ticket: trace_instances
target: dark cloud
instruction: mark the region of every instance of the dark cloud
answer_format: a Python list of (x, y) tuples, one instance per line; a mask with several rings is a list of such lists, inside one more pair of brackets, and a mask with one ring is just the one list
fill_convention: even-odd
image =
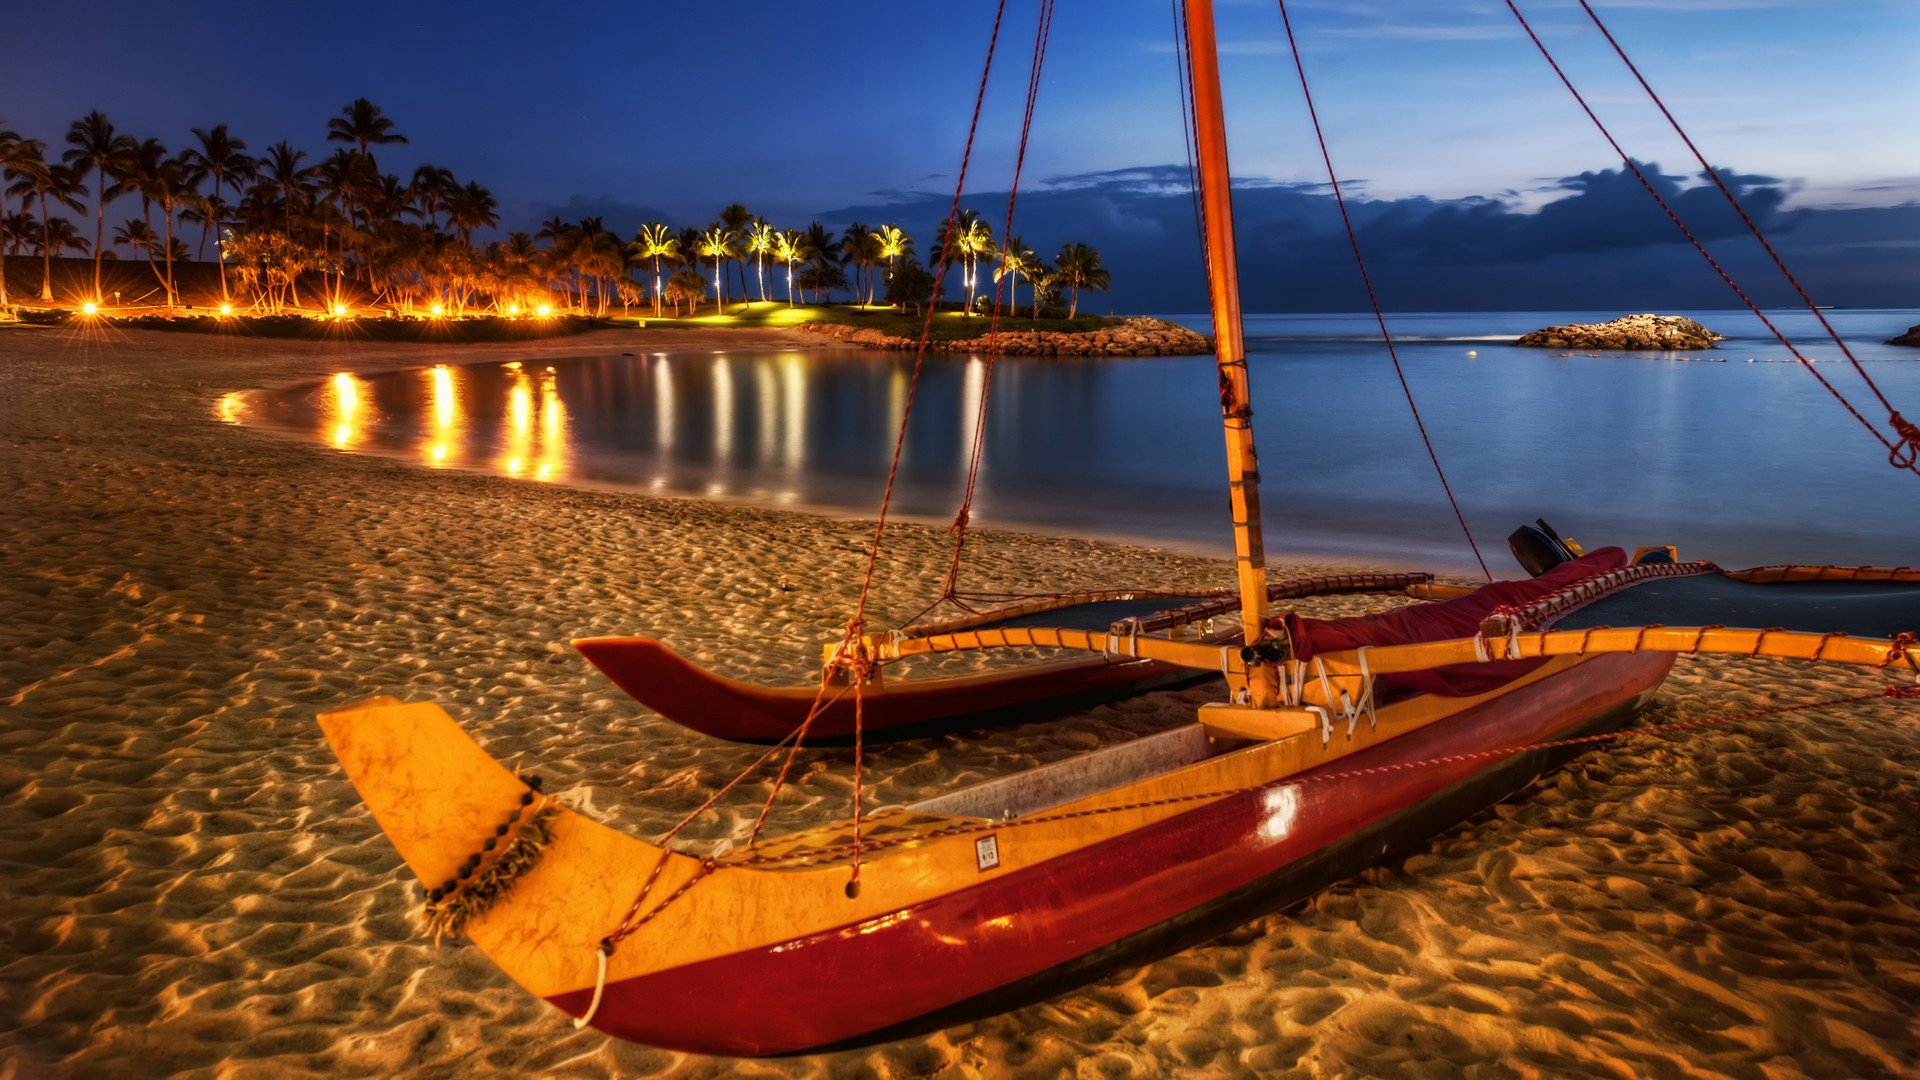
[[(1385, 305), (1401, 310), (1736, 306), (1738, 301), (1624, 167), (1557, 178), (1544, 189), (1553, 196), (1535, 209), (1523, 209), (1513, 197), (1368, 199), (1349, 197), (1357, 229)], [(1094, 301), (1095, 309), (1197, 311), (1206, 305), (1194, 210), (1183, 163), (1052, 177), (1020, 198), (1015, 231), (1047, 256), (1068, 240), (1095, 244), (1114, 275), (1113, 293)], [(1725, 170), (1721, 175), (1822, 302), (1856, 306), (1907, 306), (1920, 291), (1920, 265), (1902, 240), (1920, 237), (1920, 204), (1883, 208), (1784, 210), (1792, 185), (1776, 177)], [(1358, 310), (1366, 301), (1333, 198), (1326, 186), (1253, 179), (1234, 181), (1244, 303), (1251, 310)], [(1701, 178), (1672, 174), (1646, 163), (1647, 180), (1762, 304), (1790, 303), (1790, 292), (1719, 193)], [(887, 201), (820, 214), (825, 221), (898, 221), (917, 234), (930, 234), (946, 211), (946, 194), (895, 192)], [(1005, 195), (986, 193), (965, 200), (994, 221), (1004, 212)]]

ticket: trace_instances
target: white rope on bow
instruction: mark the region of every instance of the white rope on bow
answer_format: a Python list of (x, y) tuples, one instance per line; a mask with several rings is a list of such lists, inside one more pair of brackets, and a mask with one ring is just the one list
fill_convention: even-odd
[(597, 974), (594, 992), (586, 1013), (573, 1019), (573, 1027), (577, 1030), (588, 1026), (596, 1015), (601, 1003), (605, 987), (609, 955), (607, 946), (603, 944), (596, 949), (597, 965)]

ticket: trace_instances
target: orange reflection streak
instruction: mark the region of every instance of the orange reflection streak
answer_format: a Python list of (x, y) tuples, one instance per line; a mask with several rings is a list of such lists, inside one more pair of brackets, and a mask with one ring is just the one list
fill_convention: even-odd
[(331, 443), (336, 449), (347, 450), (358, 440), (360, 433), (359, 424), (356, 418), (361, 406), (361, 389), (360, 380), (345, 371), (334, 374), (329, 385), (329, 420), (332, 424)]
[(564, 475), (569, 457), (568, 436), (569, 423), (565, 405), (558, 391), (554, 374), (550, 371), (541, 376), (539, 382), (539, 429), (538, 462), (535, 467), (534, 479), (548, 481)]
[(799, 472), (805, 465), (805, 440), (807, 416), (807, 366), (800, 354), (786, 353), (779, 358), (781, 380), (784, 430), (784, 465), (792, 472)]
[(520, 476), (526, 471), (533, 448), (534, 402), (532, 390), (528, 379), (516, 366), (513, 371), (513, 384), (508, 390), (505, 423), (506, 442), (500, 467), (510, 476)]
[(429, 465), (440, 467), (459, 457), (464, 425), (461, 410), (461, 395), (454, 369), (446, 365), (437, 365), (429, 370), (433, 409), (433, 430), (423, 450), (423, 455)]

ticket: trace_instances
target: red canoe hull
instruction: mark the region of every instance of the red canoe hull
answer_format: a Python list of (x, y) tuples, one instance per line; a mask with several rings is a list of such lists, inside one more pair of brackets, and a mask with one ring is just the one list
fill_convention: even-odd
[[(609, 984), (593, 1025), (611, 1034), (655, 1046), (731, 1056), (778, 1054), (898, 1034), (902, 1025), (963, 1019), (967, 1007), (1044, 984), (1050, 975), (1160, 940), (1204, 911), (1264, 898), (1269, 910), (1425, 837), (1511, 792), (1554, 762), (1537, 753), (1468, 760), (1359, 777), (1278, 787), (1226, 799), (1027, 869), (855, 925)], [(1673, 662), (1666, 654), (1619, 654), (1597, 658), (1315, 771), (1333, 773), (1557, 738), (1626, 716), (1624, 709), (1661, 682)], [(589, 991), (550, 999), (571, 1015), (585, 1011)], [(1019, 844), (1018, 828), (997, 834), (1002, 845)]]
[[(1003, 723), (1036, 715), (1042, 708), (1057, 711), (1147, 690), (1209, 678), (1207, 674), (1153, 661), (1088, 656), (1000, 671), (945, 678), (905, 679), (864, 689), (862, 725), (866, 734), (897, 737), (977, 718)], [(576, 649), (629, 695), (672, 722), (714, 737), (747, 742), (778, 742), (804, 722), (817, 697), (815, 687), (765, 687), (716, 675), (680, 657), (658, 641), (642, 637), (611, 637), (576, 640)], [(854, 713), (852, 695), (844, 695), (818, 715), (808, 733), (809, 743), (845, 740), (853, 735)]]

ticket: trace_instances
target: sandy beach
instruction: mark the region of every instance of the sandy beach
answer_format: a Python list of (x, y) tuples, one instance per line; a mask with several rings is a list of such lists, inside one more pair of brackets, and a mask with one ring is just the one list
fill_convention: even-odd
[[(651, 835), (675, 821), (757, 754), (661, 722), (613, 688), (565, 645), (569, 637), (624, 632), (656, 634), (696, 661), (769, 682), (804, 679), (856, 590), (870, 524), (742, 506), (572, 489), (352, 455), (220, 421), (215, 404), (227, 392), (338, 372), (634, 349), (833, 345), (785, 331), (604, 331), (548, 342), (458, 347), (250, 341), (186, 334), (0, 330), (0, 861), (7, 917), (0, 925), (0, 1076), (270, 1075), (869, 1076), (1057, 1075), (1538, 1076), (1892, 1076), (1920, 1074), (1920, 707), (1885, 702), (1611, 744), (1406, 858), (1190, 950), (1018, 1011), (936, 1034), (858, 1051), (746, 1063), (655, 1051), (578, 1031), (463, 944), (436, 948), (420, 934), (417, 888), (344, 779), (313, 720), (317, 709), (380, 693), (439, 700), (496, 755), (611, 826)], [(1208, 687), (1145, 696), (1055, 722), (872, 748), (873, 805), (893, 803), (1187, 721)], [(1226, 565), (1176, 552), (992, 532), (975, 544), (970, 580), (982, 588), (1225, 585)], [(1670, 722), (1878, 688), (1876, 673), (1683, 658), (1646, 723)], [(938, 588), (945, 530), (906, 524), (895, 529), (876, 595), (881, 616), (908, 616)], [(849, 751), (809, 751), (778, 812), (794, 825), (847, 812)], [(691, 838), (734, 836), (767, 789), (749, 786)], [(1343, 599), (1306, 610), (1349, 613), (1370, 602)]]

